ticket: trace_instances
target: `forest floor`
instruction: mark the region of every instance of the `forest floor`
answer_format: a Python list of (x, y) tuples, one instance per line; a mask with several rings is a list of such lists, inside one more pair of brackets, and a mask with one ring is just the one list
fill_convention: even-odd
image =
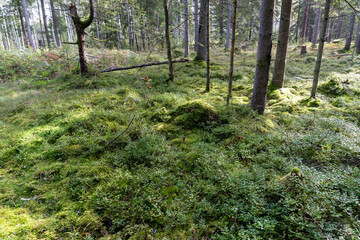
[[(141, 63), (147, 57), (145, 53), (89, 49), (89, 61), (94, 75), (88, 78), (79, 77), (74, 49), (67, 48), (50, 52), (1, 51), (0, 62), (0, 239), (248, 239), (359, 239), (360, 235), (360, 97), (360, 59), (350, 55), (333, 57), (342, 53), (342, 43), (327, 44), (320, 75), (319, 93), (317, 99), (309, 99), (317, 50), (309, 47), (309, 53), (302, 57), (295, 45), (289, 48), (285, 88), (269, 91), (267, 109), (261, 117), (249, 107), (255, 69), (255, 51), (237, 52), (235, 60), (234, 90), (230, 105), (226, 106), (229, 54), (220, 48), (212, 49), (211, 82), (211, 93), (205, 93), (205, 63), (192, 61), (175, 65), (175, 81), (167, 84), (168, 69), (166, 65), (126, 71), (100, 74), (95, 71), (115, 65), (126, 66)], [(150, 56), (149, 62), (165, 60), (165, 53)], [(107, 144), (126, 129), (124, 133), (111, 144)], [(181, 51), (175, 50), (177, 57), (181, 57)]]

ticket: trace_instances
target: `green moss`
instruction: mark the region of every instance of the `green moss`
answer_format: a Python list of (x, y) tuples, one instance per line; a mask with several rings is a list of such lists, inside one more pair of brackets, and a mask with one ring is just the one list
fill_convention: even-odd
[(172, 113), (173, 118), (173, 124), (180, 126), (184, 128), (189, 129), (196, 127), (200, 127), (210, 123), (218, 121), (219, 117), (218, 112), (213, 106), (207, 103), (202, 100), (196, 100), (187, 102), (180, 106)]
[(323, 84), (319, 86), (319, 92), (323, 93), (327, 95), (333, 96), (337, 96), (346, 95), (347, 93), (346, 89), (342, 86), (341, 81), (342, 80), (335, 76), (331, 78), (330, 78), (327, 83)]

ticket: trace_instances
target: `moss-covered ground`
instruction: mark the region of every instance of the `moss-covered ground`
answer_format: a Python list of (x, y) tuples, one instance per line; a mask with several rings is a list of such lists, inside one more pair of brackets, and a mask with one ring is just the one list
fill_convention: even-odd
[[(102, 74), (96, 70), (115, 65), (124, 66), (141, 63), (147, 54), (125, 51), (89, 50), (89, 60), (93, 75), (87, 78), (80, 77), (76, 65), (76, 51), (69, 48), (48, 52), (31, 52), (25, 51), (1, 52), (0, 117), (0, 239), (244, 239), (360, 239), (360, 169), (360, 59), (352, 56), (334, 57), (341, 49), (342, 43), (327, 45), (320, 76), (319, 92), (316, 99), (309, 99), (316, 49), (303, 56), (295, 46), (290, 47), (287, 67), (285, 88), (269, 91), (266, 115), (260, 116), (249, 107), (255, 68), (255, 51), (237, 52), (235, 61), (234, 90), (230, 105), (226, 105), (229, 54), (220, 49), (212, 49), (211, 93), (204, 93), (206, 71), (203, 63), (194, 61), (175, 65), (175, 81), (167, 83), (167, 65)], [(151, 57), (150, 61), (163, 60), (166, 55), (161, 52)], [(107, 144), (127, 128), (112, 144)]]

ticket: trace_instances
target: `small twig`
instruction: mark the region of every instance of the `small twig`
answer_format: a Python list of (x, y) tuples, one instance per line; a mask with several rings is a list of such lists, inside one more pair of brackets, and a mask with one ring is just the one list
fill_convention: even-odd
[(135, 117), (135, 115), (134, 115), (131, 120), (126, 129), (123, 131), (117, 136), (106, 144), (106, 147), (113, 143), (115, 141), (123, 134), (128, 130), (133, 121)]

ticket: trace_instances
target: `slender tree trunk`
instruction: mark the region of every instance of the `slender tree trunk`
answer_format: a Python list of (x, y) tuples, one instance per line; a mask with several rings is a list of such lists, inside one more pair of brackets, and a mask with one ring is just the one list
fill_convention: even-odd
[(33, 40), (31, 31), (29, 18), (27, 8), (26, 0), (22, 0), (24, 13), (26, 26), (28, 36), (30, 45), (34, 50), (35, 48), (35, 46)]
[(332, 20), (330, 26), (328, 38), (327, 41), (328, 39), (328, 43), (330, 43), (331, 42), (334, 29), (334, 20)]
[(96, 28), (96, 33), (97, 39), (100, 39), (99, 27), (97, 13), (98, 8), (98, 4), (96, 0), (95, 3), (95, 4), (94, 8), (95, 6), (94, 12), (94, 16)]
[(45, 11), (45, 7), (44, 0), (40, 0), (41, 4), (42, 13), (44, 25), (46, 40), (47, 40), (48, 48), (51, 48), (50, 34), (49, 33), (47, 24), (47, 20)]
[(167, 0), (163, 0), (163, 5), (165, 17), (165, 34), (167, 49), (167, 53), (169, 64), (169, 80), (172, 81), (174, 80), (173, 65), (172, 60), (171, 49), (171, 45), (169, 29), (169, 17), (167, 4)]
[(219, 30), (220, 40), (220, 44), (223, 44), (224, 34), (224, 25), (223, 27), (224, 20), (224, 16), (223, 12), (224, 12), (223, 10), (224, 0), (220, 0), (219, 5), (220, 9), (219, 16)]
[(41, 34), (41, 38), (42, 44), (41, 42), (41, 47), (45, 47), (45, 41), (43, 29), (41, 17), (41, 13), (39, 4), (38, 0), (36, 1), (37, 5), (39, 20), (39, 22)]
[[(340, 17), (338, 27), (339, 25), (336, 38), (342, 38), (343, 26), (344, 17)], [(341, 14), (341, 13), (342, 12), (338, 13)]]
[(289, 30), (291, 18), (292, 0), (282, 0), (281, 15), (280, 20), (280, 24), (278, 40), (276, 55), (274, 68), (274, 72), (272, 82), (273, 86), (278, 88), (282, 88), (284, 83), (285, 70), (286, 64), (287, 50), (289, 39)]
[(230, 54), (230, 64), (229, 79), (228, 94), (226, 102), (228, 106), (229, 104), (230, 99), (232, 96), (232, 91), (233, 73), (233, 69), (234, 55), (235, 49), (236, 31), (236, 22), (237, 4), (237, 0), (234, 0), (233, 5), (233, 10), (232, 29), (232, 38)]
[(307, 52), (305, 42), (307, 28), (308, 16), (309, 4), (309, 0), (304, 0), (305, 2), (304, 12), (303, 17), (302, 25), (301, 38), (301, 42), (302, 46), (301, 50), (301, 54), (305, 54)]
[(316, 16), (314, 9), (313, 10), (312, 5), (310, 2), (309, 6), (308, 21), (307, 28), (307, 32), (306, 37), (308, 42), (312, 42), (312, 38), (314, 29), (315, 21), (315, 14)]
[(228, 49), (230, 44), (230, 33), (231, 29), (230, 31), (231, 14), (231, 4), (230, 0), (228, 0), (227, 3), (227, 22), (226, 35), (226, 39), (225, 48)]
[(321, 7), (319, 7), (316, 14), (315, 24), (314, 27), (312, 39), (312, 44), (317, 44), (319, 27), (320, 23), (321, 13)]
[(18, 11), (20, 20), (22, 32), (23, 33), (23, 37), (25, 44), (26, 45), (28, 46), (29, 45), (29, 41), (27, 36), (24, 22), (21, 9), (20, 6), (20, 5), (17, 7)]
[(201, 0), (200, 11), (199, 31), (198, 41), (197, 58), (200, 60), (206, 60), (207, 54), (207, 23), (208, 9), (209, 0)]
[(257, 62), (255, 76), (252, 98), (251, 99), (251, 107), (259, 112), (259, 114), (263, 114), (265, 109), (266, 103), (267, 88), (269, 77), (269, 73), (271, 60), (272, 38), (273, 23), (274, 7), (274, 0), (262, 0), (261, 4), (260, 19), (260, 24), (258, 45), (257, 56)]
[(195, 39), (194, 49), (197, 53), (198, 49), (199, 33), (199, 7), (198, 0), (195, 0), (194, 3), (194, 23)]
[(313, 84), (311, 93), (311, 97), (314, 98), (315, 98), (317, 90), (319, 76), (322, 58), (324, 45), (326, 32), (327, 27), (329, 18), (329, 15), (331, 0), (326, 0), (324, 14), (324, 19), (320, 37), (319, 42), (319, 46), (318, 50), (316, 63), (314, 73)]
[(345, 50), (350, 50), (351, 46), (352, 38), (355, 22), (355, 13), (352, 13), (351, 17), (350, 18), (349, 28), (347, 34), (346, 39)]
[[(300, 9), (301, 9), (299, 5), (297, 15), (297, 19), (295, 33), (295, 41), (297, 44), (298, 40), (299, 29), (300, 21)], [(300, 5), (300, 2), (299, 3)]]
[(184, 0), (184, 49), (185, 47), (184, 52), (185, 57), (189, 57), (189, 20), (188, 15), (189, 17), (188, 10), (188, 1), (186, 0)]
[(358, 23), (357, 32), (357, 36), (355, 46), (357, 55), (358, 54), (360, 54), (360, 22)]
[[(37, 48), (39, 47), (39, 40), (37, 35), (36, 26), (33, 14), (31, 14), (30, 20), (32, 21), (33, 27), (34, 45), (36, 49)], [(31, 11), (30, 11), (31, 13), (33, 12)]]
[(207, 77), (206, 86), (206, 92), (210, 92), (210, 0), (207, 1), (207, 5), (206, 28), (206, 54), (207, 52), (206, 59), (207, 66), (206, 71), (206, 79)]
[(10, 39), (7, 25), (6, 21), (6, 17), (4, 20), (3, 28), (4, 26), (4, 33), (6, 41), (5, 40), (7, 47), (7, 49), (11, 49), (12, 47), (10, 41)]
[(253, 18), (251, 17), (250, 23), (250, 27), (249, 32), (248, 41), (251, 41), (252, 39), (253, 26), (254, 22), (253, 23)]
[(79, 60), (81, 73), (83, 76), (88, 74), (88, 69), (85, 50), (85, 29), (92, 23), (94, 16), (94, 8), (93, 1), (89, 0), (90, 6), (90, 14), (88, 19), (84, 21), (81, 21), (77, 11), (76, 5), (72, 4), (69, 7), (70, 14), (73, 21), (76, 29), (77, 39), (77, 43), (79, 51)]
[(52, 16), (52, 20), (53, 24), (54, 32), (56, 44), (59, 48), (61, 45), (59, 34), (58, 27), (58, 22), (54, 6), (54, 2), (53, 1), (55, 0), (49, 0), (50, 2), (50, 7)]

